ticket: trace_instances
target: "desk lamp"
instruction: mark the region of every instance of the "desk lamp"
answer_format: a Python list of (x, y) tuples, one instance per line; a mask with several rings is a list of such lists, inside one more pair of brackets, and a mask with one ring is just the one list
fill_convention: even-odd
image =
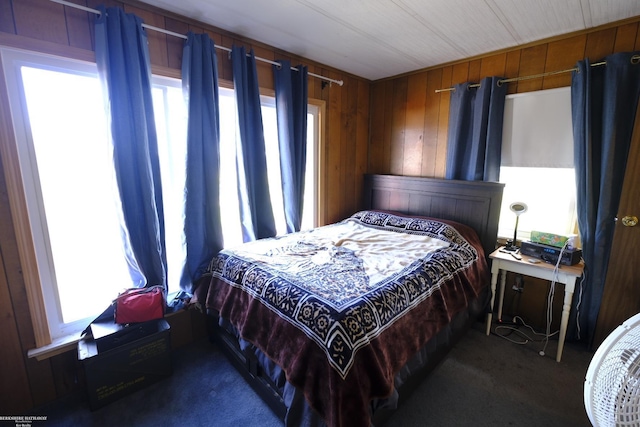
[(520, 248), (516, 245), (517, 236), (517, 232), (519, 217), (522, 213), (526, 212), (528, 208), (526, 204), (522, 202), (515, 202), (510, 205), (510, 210), (516, 214), (516, 220), (514, 230), (514, 235), (513, 240), (508, 240), (506, 245), (504, 249), (508, 251), (516, 251)]

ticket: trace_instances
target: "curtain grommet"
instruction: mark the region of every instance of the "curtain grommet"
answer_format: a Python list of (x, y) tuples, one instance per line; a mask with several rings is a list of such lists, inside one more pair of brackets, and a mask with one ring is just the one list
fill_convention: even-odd
[(640, 63), (640, 55), (633, 55), (630, 60), (631, 64), (635, 65)]

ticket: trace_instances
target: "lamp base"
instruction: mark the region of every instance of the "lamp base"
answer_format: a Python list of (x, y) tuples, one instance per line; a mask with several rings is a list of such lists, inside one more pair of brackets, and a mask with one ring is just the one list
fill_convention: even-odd
[(514, 244), (514, 241), (510, 240), (507, 240), (507, 242), (504, 248), (502, 249), (505, 251), (510, 251), (514, 252), (519, 250), (519, 247)]

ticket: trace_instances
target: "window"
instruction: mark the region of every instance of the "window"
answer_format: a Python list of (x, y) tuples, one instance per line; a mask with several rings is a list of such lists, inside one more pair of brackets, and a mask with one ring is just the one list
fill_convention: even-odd
[(573, 166), (573, 144), (570, 93), (570, 88), (561, 88), (524, 93), (506, 96), (502, 154), (502, 163), (500, 171), (500, 181), (505, 184), (498, 231), (499, 237), (513, 239), (516, 216), (509, 208), (512, 203), (517, 202), (525, 203), (529, 209), (518, 218), (518, 240), (529, 240), (531, 231), (541, 231), (564, 235), (573, 235), (577, 228), (575, 172)]
[[(41, 213), (32, 217), (32, 227), (40, 230), (34, 233), (40, 266), (47, 265), (42, 270), (41, 277), (54, 297), (57, 293), (57, 307), (47, 305), (47, 311), (57, 312), (61, 324), (73, 329), (73, 323), (101, 312), (117, 292), (130, 281), (120, 238), (117, 205), (113, 202), (115, 193), (114, 178), (110, 161), (107, 125), (103, 109), (100, 84), (96, 77), (48, 68), (41, 68), (25, 65), (20, 67), (30, 128), (31, 146), (24, 145), (20, 160), (32, 170), (32, 179), (28, 185), (29, 193), (34, 196), (30, 201), (29, 211)], [(66, 328), (62, 327), (59, 333), (66, 334)]]
[(185, 176), (187, 121), (187, 111), (184, 101), (181, 84), (179, 80), (154, 76), (152, 91), (158, 143), (158, 151), (161, 173), (165, 230), (165, 245), (167, 257), (167, 273), (168, 289), (170, 294), (179, 291), (180, 278), (183, 261), (186, 257), (186, 249), (183, 244), (184, 240), (183, 221), (184, 208), (183, 204)]
[[(38, 277), (34, 277), (32, 287), (40, 284), (50, 337), (55, 340), (83, 329), (86, 324), (85, 318), (99, 314), (109, 303), (117, 292), (130, 282), (121, 244), (115, 200), (115, 181), (109, 161), (108, 129), (95, 65), (5, 49), (2, 56), (17, 142), (17, 156), (22, 181), (16, 185), (23, 187), (34, 252)], [(43, 340), (41, 331), (35, 335), (39, 344)]]
[(513, 238), (516, 215), (510, 209), (510, 204), (516, 202), (525, 202), (529, 209), (519, 217), (518, 226), (518, 240), (529, 240), (531, 231), (540, 231), (558, 234), (567, 236), (575, 233), (577, 220), (576, 203), (575, 173), (573, 168), (500, 167), (500, 181), (506, 184), (503, 195), (503, 201), (500, 214), (498, 235), (505, 238)]
[[(243, 243), (238, 198), (236, 187), (237, 177), (235, 151), (236, 140), (239, 136), (237, 110), (235, 104), (234, 90), (219, 88), (221, 146), (220, 150), (221, 166), (220, 174), (221, 178), (220, 196), (221, 200), (221, 214), (223, 229), (224, 246), (229, 248)], [(271, 201), (278, 235), (286, 234), (286, 226), (283, 205), (283, 197), (281, 187), (279, 153), (275, 101), (273, 97), (261, 96), (261, 102), (267, 160), (267, 169)], [(309, 105), (307, 137), (307, 156), (305, 198), (302, 222), (302, 229), (312, 228), (315, 224), (315, 217), (316, 181), (315, 176), (316, 154), (319, 114), (319, 108), (313, 105)]]
[[(3, 48), (0, 52), (5, 73), (16, 139), (16, 155), (20, 174), (12, 186), (23, 190), (28, 217), (27, 226), (32, 236), (37, 274), (31, 287), (42, 294), (48, 326), (48, 335), (54, 341), (84, 329), (89, 321), (105, 309), (117, 293), (131, 284), (120, 238), (117, 186), (110, 153), (109, 133), (102, 93), (95, 64)], [(185, 255), (182, 225), (185, 170), (187, 113), (179, 80), (154, 76), (153, 95), (163, 187), (169, 291), (178, 291), (181, 265)], [(235, 173), (236, 112), (233, 91), (222, 89), (220, 93), (221, 121), (221, 203), (225, 245), (242, 241), (238, 209)], [(268, 162), (272, 200), (276, 214), (282, 210), (275, 116), (274, 99), (265, 98), (263, 110), (268, 153), (275, 153)], [(314, 173), (319, 111), (311, 106), (309, 126), (309, 171)], [(305, 207), (305, 225), (313, 225), (315, 206), (315, 179), (310, 174), (307, 180), (308, 201)], [(47, 338), (37, 338), (38, 346), (45, 345)], [(282, 217), (278, 230), (284, 233)], [(36, 330), (36, 338), (44, 336)]]
[[(284, 214), (284, 210), (276, 208), (283, 205), (283, 198), (281, 188), (280, 163), (275, 99), (271, 97), (261, 96), (266, 150), (267, 154), (267, 164), (270, 189), (276, 189), (270, 193), (276, 221), (276, 228), (279, 235), (286, 234), (286, 226)], [(302, 230), (314, 228), (314, 172), (316, 140), (315, 136), (318, 110), (317, 106), (309, 105), (307, 117), (307, 146), (306, 173), (305, 182), (311, 184), (306, 186), (302, 221), (301, 226)]]

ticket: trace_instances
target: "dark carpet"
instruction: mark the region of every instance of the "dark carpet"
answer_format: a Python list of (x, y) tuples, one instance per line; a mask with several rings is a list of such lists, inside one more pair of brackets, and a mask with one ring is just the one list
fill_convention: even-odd
[[(387, 426), (590, 426), (583, 404), (583, 386), (585, 374), (592, 356), (581, 344), (566, 343), (561, 363), (554, 362), (557, 342), (550, 342), (543, 357), (538, 354), (543, 347), (543, 343), (514, 344), (494, 334), (488, 337), (484, 333), (484, 325), (478, 322), (455, 347), (447, 358), (388, 421)], [(73, 395), (32, 411), (33, 415), (47, 415), (46, 426), (282, 426), (281, 422), (257, 396), (216, 347), (207, 340), (201, 340), (174, 351), (172, 376), (95, 411), (90, 411), (86, 395)]]

